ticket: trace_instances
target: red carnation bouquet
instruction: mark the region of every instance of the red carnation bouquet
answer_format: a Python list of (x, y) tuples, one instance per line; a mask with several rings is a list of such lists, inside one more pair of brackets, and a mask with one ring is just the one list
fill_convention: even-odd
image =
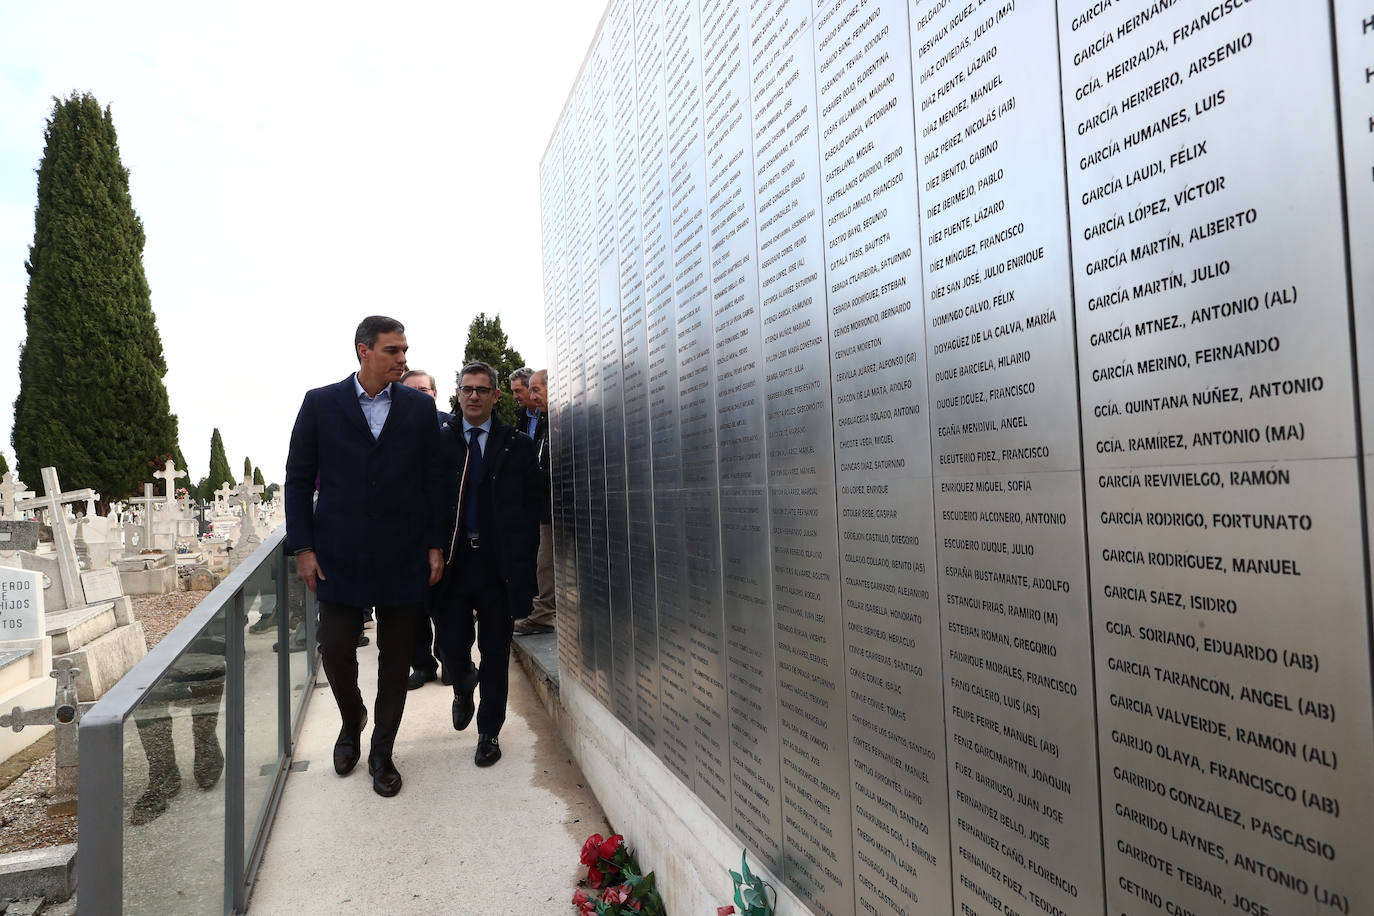
[(618, 834), (603, 838), (600, 834), (593, 834), (584, 843), (580, 858), (588, 870), (586, 883), (591, 893), (578, 888), (571, 901), (579, 916), (628, 916), (666, 916), (662, 901), (655, 887), (654, 873), (643, 874), (633, 854), (625, 844), (623, 836)]

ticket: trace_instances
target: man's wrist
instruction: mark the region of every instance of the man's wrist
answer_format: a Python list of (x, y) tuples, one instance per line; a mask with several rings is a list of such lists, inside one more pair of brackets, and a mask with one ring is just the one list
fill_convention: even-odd
[(297, 557), (307, 553), (313, 553), (315, 549), (307, 547), (305, 548), (301, 548), (294, 551), (293, 555)]

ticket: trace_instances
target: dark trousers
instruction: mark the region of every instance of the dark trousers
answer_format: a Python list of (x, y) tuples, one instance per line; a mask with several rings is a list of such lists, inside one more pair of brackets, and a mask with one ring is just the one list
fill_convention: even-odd
[(439, 666), (438, 656), (440, 651), (434, 617), (435, 589), (431, 588), (422, 613), (418, 617), (413, 634), (411, 660), (411, 668), (418, 672), (423, 672), (433, 675), (437, 674)]
[[(514, 623), (509, 611), (504, 586), (496, 569), (497, 559), (490, 552), (461, 546), (446, 575), (441, 595), (440, 644), (445, 664), (449, 670), (455, 693), (476, 685), (480, 687), (480, 699), (476, 714), (478, 734), (497, 736), (505, 720), (508, 691), (509, 653)], [(470, 655), (475, 642), (481, 655), (480, 667), (474, 671)]]
[[(378, 656), (377, 691), (372, 720), (373, 724), (371, 754), (390, 757), (403, 714), (407, 692), (411, 648), (417, 619), (423, 612), (423, 603), (375, 607)], [(317, 638), (322, 662), (342, 718), (345, 723), (357, 723), (366, 707), (358, 686), (357, 642), (363, 627), (364, 608), (320, 600)]]

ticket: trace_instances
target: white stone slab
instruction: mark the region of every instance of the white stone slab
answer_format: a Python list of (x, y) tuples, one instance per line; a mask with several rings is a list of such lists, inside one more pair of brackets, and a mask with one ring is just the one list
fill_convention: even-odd
[(123, 593), (119, 577), (118, 570), (110, 567), (105, 568), (82, 571), (81, 578), (87, 604), (89, 604), (121, 597)]
[(41, 638), (45, 636), (43, 589), (43, 574), (35, 571), (0, 566), (0, 640), (10, 641)]

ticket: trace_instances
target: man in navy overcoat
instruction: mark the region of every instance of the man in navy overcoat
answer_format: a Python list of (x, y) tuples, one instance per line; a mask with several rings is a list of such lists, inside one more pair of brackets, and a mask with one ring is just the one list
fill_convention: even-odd
[[(509, 653), (514, 621), (528, 616), (535, 591), (539, 506), (543, 493), (532, 441), (493, 415), (499, 392), (496, 370), (483, 362), (471, 362), (462, 368), (458, 393), (461, 413), (439, 429), (445, 469), (446, 550), (448, 566), (438, 596), (440, 635), (445, 665), (453, 669), (452, 725), (462, 732), (476, 715), (479, 736), (474, 757), (477, 766), (491, 766), (502, 756), (497, 737), (506, 717)], [(480, 670), (473, 667), (470, 653), (475, 642), (481, 654)], [(481, 685), (481, 708), (474, 707), (473, 690)]]
[(427, 588), (439, 580), (443, 565), (442, 475), (434, 399), (401, 384), (408, 349), (401, 322), (375, 315), (361, 321), (354, 338), (359, 370), (340, 382), (307, 392), (293, 429), (287, 461), (285, 491), (288, 546), (297, 556), (298, 573), (319, 599), (318, 641), (323, 664), (343, 722), (334, 750), (335, 771), (344, 776), (357, 764), (368, 711), (358, 687), (357, 645), (366, 608), (376, 608), (378, 656), (377, 689), (369, 764), (375, 791), (388, 798), (400, 791), (402, 781), (392, 759), (393, 745), (404, 711), (413, 630), (424, 610)]

